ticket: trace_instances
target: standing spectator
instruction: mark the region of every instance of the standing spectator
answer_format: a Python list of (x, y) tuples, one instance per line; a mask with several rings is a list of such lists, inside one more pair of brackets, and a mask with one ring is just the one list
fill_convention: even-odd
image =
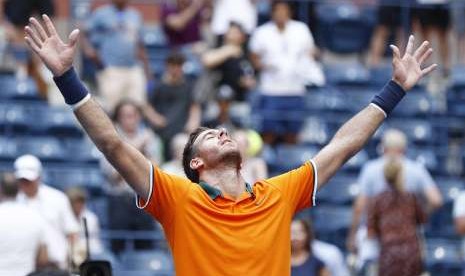
[(161, 166), (162, 170), (168, 173), (170, 173), (178, 176), (185, 177), (185, 175), (182, 163), (182, 159), (184, 146), (188, 141), (188, 134), (184, 133), (177, 133), (173, 138), (171, 142), (170, 147), (172, 159)]
[(18, 191), (18, 186), (13, 179), (3, 178), (0, 184), (0, 220), (3, 224), (0, 228), (0, 275), (5, 276), (23, 276), (33, 271), (37, 268), (46, 265), (48, 261), (46, 244), (45, 240), (46, 232), (46, 224), (35, 211), (15, 201)]
[[(461, 237), (462, 235), (462, 257), (465, 259), (465, 191), (462, 191), (459, 196), (455, 199), (453, 210), (453, 214), (455, 226), (457, 232)], [(463, 271), (463, 275), (465, 276), (465, 261), (464, 262)]]
[[(146, 104), (146, 94), (147, 80), (152, 78), (148, 65), (148, 61), (142, 39), (141, 33), (143, 25), (143, 21), (141, 15), (134, 9), (128, 6), (129, 0), (112, 0), (112, 4), (103, 6), (94, 11), (88, 21), (86, 28), (86, 36), (83, 36), (83, 50), (85, 55), (97, 65), (101, 70), (97, 76), (97, 80), (103, 105), (110, 113), (123, 98), (129, 98), (141, 105)], [(144, 68), (140, 67), (140, 62), (144, 64)]]
[(417, 7), (416, 12), (419, 19), (423, 36), (425, 40), (432, 41), (436, 38), (438, 43), (439, 55), (442, 66), (442, 72), (445, 77), (449, 76), (451, 63), (449, 50), (450, 46), (449, 39), (450, 18), (449, 5), (450, 7), (449, 0), (417, 0)]
[(228, 85), (234, 90), (234, 99), (240, 101), (244, 101), (246, 92), (255, 87), (256, 82), (252, 65), (250, 63), (247, 57), (245, 44), (247, 37), (242, 26), (232, 21), (225, 35), (222, 45), (216, 49), (212, 49), (204, 53), (202, 57), (202, 62), (204, 66), (210, 69), (213, 69), (222, 75), (218, 85)]
[(201, 15), (204, 4), (204, 0), (176, 0), (173, 2), (166, 1), (162, 7), (163, 27), (167, 37), (168, 41), (170, 47), (176, 47), (197, 42), (201, 40), (201, 24), (202, 20)]
[(87, 197), (85, 191), (78, 187), (72, 187), (65, 192), (69, 200), (75, 217), (80, 224), (80, 230), (79, 235), (72, 252), (73, 256), (72, 258), (73, 264), (77, 267), (85, 260), (87, 253), (85, 231), (84, 218), (86, 221), (89, 239), (89, 254), (99, 254), (103, 253), (103, 247), (100, 240), (100, 229), (98, 217), (86, 207)]
[(165, 158), (169, 159), (169, 151), (166, 146), (170, 144), (171, 139), (178, 133), (186, 131), (190, 132), (200, 124), (201, 113), (200, 106), (195, 102), (192, 87), (192, 82), (186, 79), (182, 68), (185, 61), (184, 56), (178, 53), (172, 53), (167, 57), (166, 64), (166, 71), (162, 78), (161, 84), (155, 89), (154, 93), (149, 102), (144, 108), (144, 113), (148, 121), (155, 129), (162, 139), (165, 146)]
[(233, 137), (236, 141), (238, 145), (242, 158), (241, 173), (247, 183), (254, 183), (260, 180), (268, 178), (268, 174), (267, 167), (265, 161), (261, 158), (254, 156), (249, 156), (248, 151), (250, 145), (248, 134), (246, 130), (237, 130), (233, 133)]
[(41, 74), (38, 59), (29, 52), (24, 41), (24, 28), (29, 22), (29, 18), (35, 14), (47, 14), (53, 16), (55, 8), (52, 0), (2, 0), (0, 3), (0, 24), (4, 26), (6, 30), (9, 45), (7, 50), (8, 54), (12, 56), (14, 60), (17, 76), (22, 78), (28, 75), (34, 79), (39, 92), (43, 98), (47, 98), (47, 84)]
[[(108, 212), (110, 229), (115, 230), (154, 230), (154, 225), (149, 216), (139, 210), (134, 205), (134, 193), (116, 170), (111, 165), (106, 159), (102, 159), (101, 166), (109, 184), (108, 192), (109, 196)], [(135, 148), (146, 155), (148, 159), (157, 164), (161, 164), (162, 157), (160, 155), (162, 148), (160, 140), (150, 129), (143, 126), (141, 118), (141, 112), (137, 104), (128, 100), (122, 100), (116, 107), (113, 116), (113, 120), (120, 135)], [(111, 245), (113, 252), (118, 253), (126, 248), (123, 240), (113, 240)], [(137, 249), (146, 249), (152, 246), (150, 242), (140, 241), (136, 241), (135, 245)]]
[(370, 200), (370, 207), (368, 210), (368, 237), (377, 239), (380, 244), (379, 271), (379, 275), (421, 275), (424, 271), (422, 263), (420, 240), (417, 234), (417, 227), (426, 222), (426, 215), (414, 195), (405, 191), (404, 186), (403, 169), (402, 160), (393, 158), (386, 161), (384, 167), (384, 176), (388, 185), (388, 189)]
[(379, 65), (384, 54), (390, 34), (393, 30), (398, 44), (403, 45), (402, 39), (404, 35), (402, 27), (402, 6), (403, 1), (399, 0), (380, 0), (378, 9), (378, 21), (372, 37), (371, 42), (368, 60), (368, 65), (374, 67)]
[(14, 161), (15, 176), (19, 184), (20, 192), (17, 197), (18, 202), (37, 211), (43, 219), (47, 223), (52, 239), (47, 239), (47, 246), (49, 261), (61, 268), (66, 268), (68, 264), (69, 251), (76, 239), (79, 231), (79, 226), (73, 215), (69, 201), (64, 193), (41, 182), (42, 164), (35, 156), (29, 155), (22, 155)]
[(258, 16), (254, 0), (213, 0), (213, 11), (211, 23), (211, 29), (213, 34), (217, 36), (217, 42), (220, 46), (223, 35), (227, 32), (231, 22), (236, 22), (244, 28), (246, 33), (250, 35), (255, 29), (257, 25), (257, 16)]
[(364, 165), (359, 176), (358, 182), (361, 188), (360, 193), (354, 202), (353, 210), (352, 223), (348, 238), (348, 249), (352, 252), (357, 254), (359, 259), (358, 264), (358, 269), (369, 268), (365, 265), (372, 261), (376, 261), (378, 254), (378, 250), (374, 242), (366, 237), (366, 223), (367, 201), (383, 192), (389, 187), (384, 178), (383, 168), (386, 161), (394, 157), (398, 158), (402, 164), (404, 179), (404, 188), (406, 191), (417, 195), (419, 199), (425, 199), (420, 201), (430, 212), (442, 205), (442, 197), (434, 181), (428, 171), (419, 163), (405, 157), (405, 153), (407, 145), (407, 138), (401, 131), (394, 129), (390, 129), (385, 132), (382, 139), (383, 156), (371, 161)]
[(262, 133), (267, 144), (273, 144), (281, 135), (286, 143), (296, 143), (298, 133), (302, 124), (302, 116), (285, 119), (278, 115), (283, 111), (291, 109), (297, 113), (303, 112), (304, 106), (303, 97), (305, 93), (305, 86), (310, 83), (320, 85), (324, 83), (324, 77), (320, 67), (313, 58), (315, 47), (313, 38), (307, 26), (301, 22), (291, 20), (291, 12), (289, 4), (284, 1), (274, 1), (272, 8), (272, 21), (261, 26), (253, 33), (250, 43), (250, 48), (252, 55), (252, 60), (256, 69), (260, 71), (259, 90), (263, 96), (262, 109), (264, 118), (263, 120)]
[(313, 239), (313, 233), (309, 223), (303, 220), (294, 220), (291, 224), (291, 276), (327, 276), (329, 273), (323, 262), (314, 255), (311, 247)]

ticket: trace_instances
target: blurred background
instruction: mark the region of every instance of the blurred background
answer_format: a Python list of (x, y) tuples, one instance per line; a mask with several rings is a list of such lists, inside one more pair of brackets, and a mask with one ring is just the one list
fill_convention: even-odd
[[(23, 29), (30, 16), (46, 13), (51, 16), (63, 38), (76, 26), (81, 30), (80, 51), (74, 65), (91, 91), (111, 117), (121, 135), (167, 172), (182, 175), (181, 154), (189, 132), (198, 126), (225, 127), (239, 141), (244, 159), (243, 174), (248, 182), (276, 175), (296, 167), (308, 160), (328, 142), (342, 124), (369, 103), (373, 96), (391, 79), (391, 43), (403, 50), (409, 35), (414, 33), (417, 47), (423, 39), (431, 42), (434, 52), (427, 64), (437, 63), (439, 68), (411, 90), (361, 152), (351, 159), (316, 197), (317, 206), (298, 214), (299, 218), (311, 221), (310, 249), (326, 268), (306, 275), (418, 275), (423, 272), (432, 275), (463, 275), (465, 252), (465, 1), (457, 0), (295, 0), (289, 1), (247, 0), (2, 0), (0, 10), (0, 171), (4, 172), (0, 206), (0, 221), (28, 220), (17, 213), (4, 211), (9, 200), (31, 206), (43, 217), (44, 231), (63, 237), (62, 246), (52, 245), (46, 260), (31, 262), (22, 272), (1, 274), (6, 265), (0, 261), (0, 275), (24, 275), (38, 268), (75, 270), (87, 255), (82, 218), (86, 218), (90, 236), (90, 258), (111, 260), (114, 275), (174, 275), (174, 268), (162, 228), (134, 205), (134, 194), (87, 138), (54, 85), (51, 74), (25, 46)], [(392, 190), (381, 161), (393, 155), (402, 158), (403, 192), (415, 197), (420, 209), (407, 216), (413, 208), (410, 201), (376, 205), (384, 191)], [(387, 231), (414, 238), (403, 250), (417, 256), (424, 267), (413, 272), (388, 272), (387, 266), (404, 266), (398, 262), (389, 265)], [(7, 236), (18, 230), (3, 223), (0, 229), (0, 255), (16, 259), (6, 245), (13, 238), (16, 243), (31, 243), (31, 237)], [(49, 244), (48, 240), (35, 239), (36, 244)], [(397, 205), (397, 213), (386, 206)], [(33, 224), (18, 229), (32, 229)]]

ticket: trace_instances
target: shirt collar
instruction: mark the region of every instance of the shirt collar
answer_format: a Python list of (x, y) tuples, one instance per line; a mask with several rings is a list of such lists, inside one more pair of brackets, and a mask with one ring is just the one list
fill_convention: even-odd
[[(203, 181), (201, 181), (198, 183), (202, 188), (209, 196), (212, 200), (214, 200), (218, 197), (223, 197), (221, 190), (212, 186), (207, 183)], [(246, 182), (245, 185), (245, 189), (253, 198), (254, 196), (254, 195), (252, 187), (249, 183)]]

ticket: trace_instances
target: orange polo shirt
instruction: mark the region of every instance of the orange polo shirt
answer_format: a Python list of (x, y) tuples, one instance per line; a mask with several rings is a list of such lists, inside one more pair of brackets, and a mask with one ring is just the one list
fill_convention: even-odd
[(237, 200), (221, 195), (221, 191), (205, 183), (194, 183), (187, 179), (165, 173), (156, 167), (152, 169), (150, 194), (146, 203), (143, 199), (138, 199), (138, 207), (143, 208), (161, 223), (174, 258), (176, 276), (203, 276), (218, 275), (281, 276), (290, 275), (290, 224), (295, 213), (302, 209), (315, 204), (315, 195), (317, 187), (317, 176), (315, 164), (311, 161), (294, 170), (269, 179), (256, 182), (252, 187), (248, 185), (242, 195)]

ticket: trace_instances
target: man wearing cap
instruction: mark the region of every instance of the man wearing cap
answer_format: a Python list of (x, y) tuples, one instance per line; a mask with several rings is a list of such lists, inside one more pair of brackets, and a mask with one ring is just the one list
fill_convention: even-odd
[(23, 276), (33, 271), (38, 267), (45, 265), (47, 262), (47, 250), (45, 244), (45, 240), (46, 226), (44, 221), (39, 217), (35, 211), (22, 205), (15, 201), (18, 191), (18, 187), (13, 177), (9, 178), (4, 176), (0, 184), (0, 220), (3, 224), (0, 228), (0, 275), (17, 276)]
[(54, 238), (47, 239), (47, 245), (49, 258), (51, 262), (61, 268), (66, 268), (69, 249), (76, 237), (80, 227), (72, 214), (70, 203), (64, 193), (41, 182), (42, 165), (37, 157), (30, 155), (24, 155), (16, 159), (14, 164), (15, 176), (18, 181), (20, 192), (17, 197), (17, 201), (37, 211), (47, 223), (49, 229), (47, 232)]

